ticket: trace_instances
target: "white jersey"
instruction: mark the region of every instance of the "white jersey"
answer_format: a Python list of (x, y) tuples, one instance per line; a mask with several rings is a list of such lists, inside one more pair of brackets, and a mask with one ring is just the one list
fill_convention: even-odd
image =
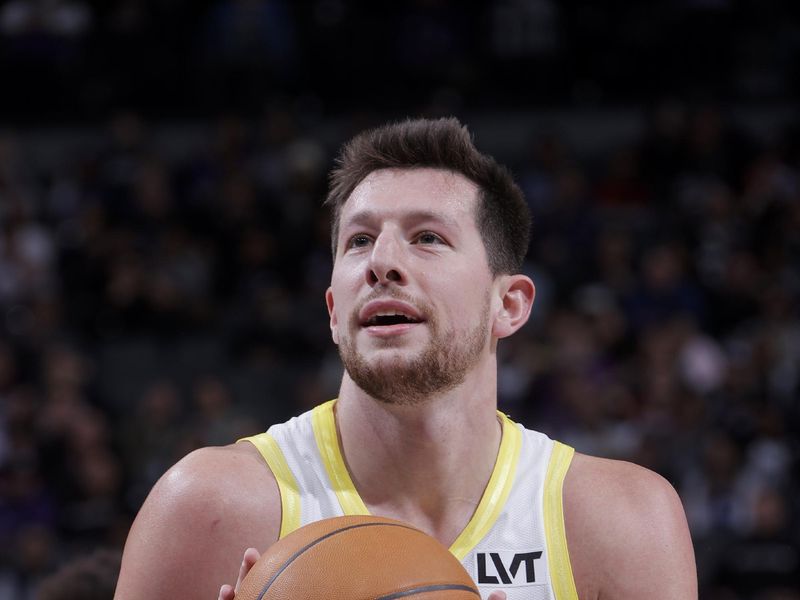
[[(469, 523), (451, 546), (450, 551), (460, 560), (477, 584), (484, 600), (492, 591), (503, 590), (509, 600), (578, 600), (567, 549), (562, 508), (562, 484), (574, 452), (572, 448), (551, 440), (545, 435), (525, 428), (498, 412), (502, 427), (502, 439), (495, 467), (479, 504)], [(285, 423), (274, 425), (266, 432), (246, 439), (257, 447), (278, 481), (282, 506), (281, 538), (301, 526), (321, 519), (345, 515), (370, 515), (352, 482), (341, 453), (335, 421), (333, 400)]]

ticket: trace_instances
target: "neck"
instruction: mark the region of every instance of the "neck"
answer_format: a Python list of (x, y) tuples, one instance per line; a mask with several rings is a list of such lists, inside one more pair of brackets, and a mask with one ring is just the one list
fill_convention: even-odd
[(337, 421), (344, 457), (359, 494), (373, 513), (401, 519), (415, 525), (449, 545), (466, 525), (480, 500), (493, 470), (501, 438), (501, 427), (496, 416), (496, 365), (483, 369), (475, 369), (457, 388), (414, 405), (393, 405), (377, 401), (367, 395), (345, 373), (337, 406)]

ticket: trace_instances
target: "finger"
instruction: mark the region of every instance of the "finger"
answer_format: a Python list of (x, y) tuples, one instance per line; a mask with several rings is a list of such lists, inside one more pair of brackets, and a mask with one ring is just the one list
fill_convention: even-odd
[(238, 592), (241, 584), (247, 574), (260, 557), (260, 553), (256, 549), (251, 547), (246, 550), (241, 565), (236, 585), (234, 591)]
[(218, 596), (218, 600), (234, 600), (234, 592), (233, 587), (227, 584), (221, 585), (220, 591)]
[(504, 592), (500, 591), (494, 591), (496, 592), (492, 592), (487, 600), (506, 600), (506, 595)]
[(257, 562), (260, 557), (259, 551), (255, 548), (251, 548), (246, 549), (244, 556), (244, 561), (248, 563), (248, 570)]

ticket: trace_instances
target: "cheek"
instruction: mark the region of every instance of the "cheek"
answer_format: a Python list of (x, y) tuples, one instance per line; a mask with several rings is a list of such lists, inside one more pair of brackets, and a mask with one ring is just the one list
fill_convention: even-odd
[(467, 329), (473, 328), (479, 323), (485, 320), (492, 309), (490, 298), (490, 290), (483, 281), (466, 277), (465, 281), (471, 282), (472, 286), (451, 290), (452, 298), (454, 298), (450, 311), (456, 327)]
[(331, 292), (334, 299), (334, 306), (331, 317), (332, 334), (336, 343), (339, 343), (340, 336), (346, 336), (348, 330), (352, 325), (354, 317), (352, 313), (355, 309), (355, 295), (351, 287), (340, 281), (337, 284), (331, 287)]
[(470, 289), (462, 287), (454, 287), (447, 290), (446, 293), (449, 300), (443, 303), (439, 303), (440, 313), (443, 319), (447, 321), (451, 327), (458, 329), (473, 326), (482, 304), (479, 300), (479, 296), (474, 289)]
[(331, 284), (332, 288), (339, 297), (343, 294), (351, 294), (358, 289), (364, 279), (363, 268), (351, 261), (341, 261), (334, 269), (331, 279)]

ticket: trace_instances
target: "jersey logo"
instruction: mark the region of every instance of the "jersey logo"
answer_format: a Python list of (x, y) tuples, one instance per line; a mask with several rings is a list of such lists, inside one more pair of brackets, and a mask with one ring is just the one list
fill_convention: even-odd
[(537, 567), (541, 562), (542, 551), (536, 551), (517, 553), (505, 551), (507, 552), (477, 552), (477, 584), (506, 585), (520, 585), (544, 583), (544, 572), (537, 573)]

